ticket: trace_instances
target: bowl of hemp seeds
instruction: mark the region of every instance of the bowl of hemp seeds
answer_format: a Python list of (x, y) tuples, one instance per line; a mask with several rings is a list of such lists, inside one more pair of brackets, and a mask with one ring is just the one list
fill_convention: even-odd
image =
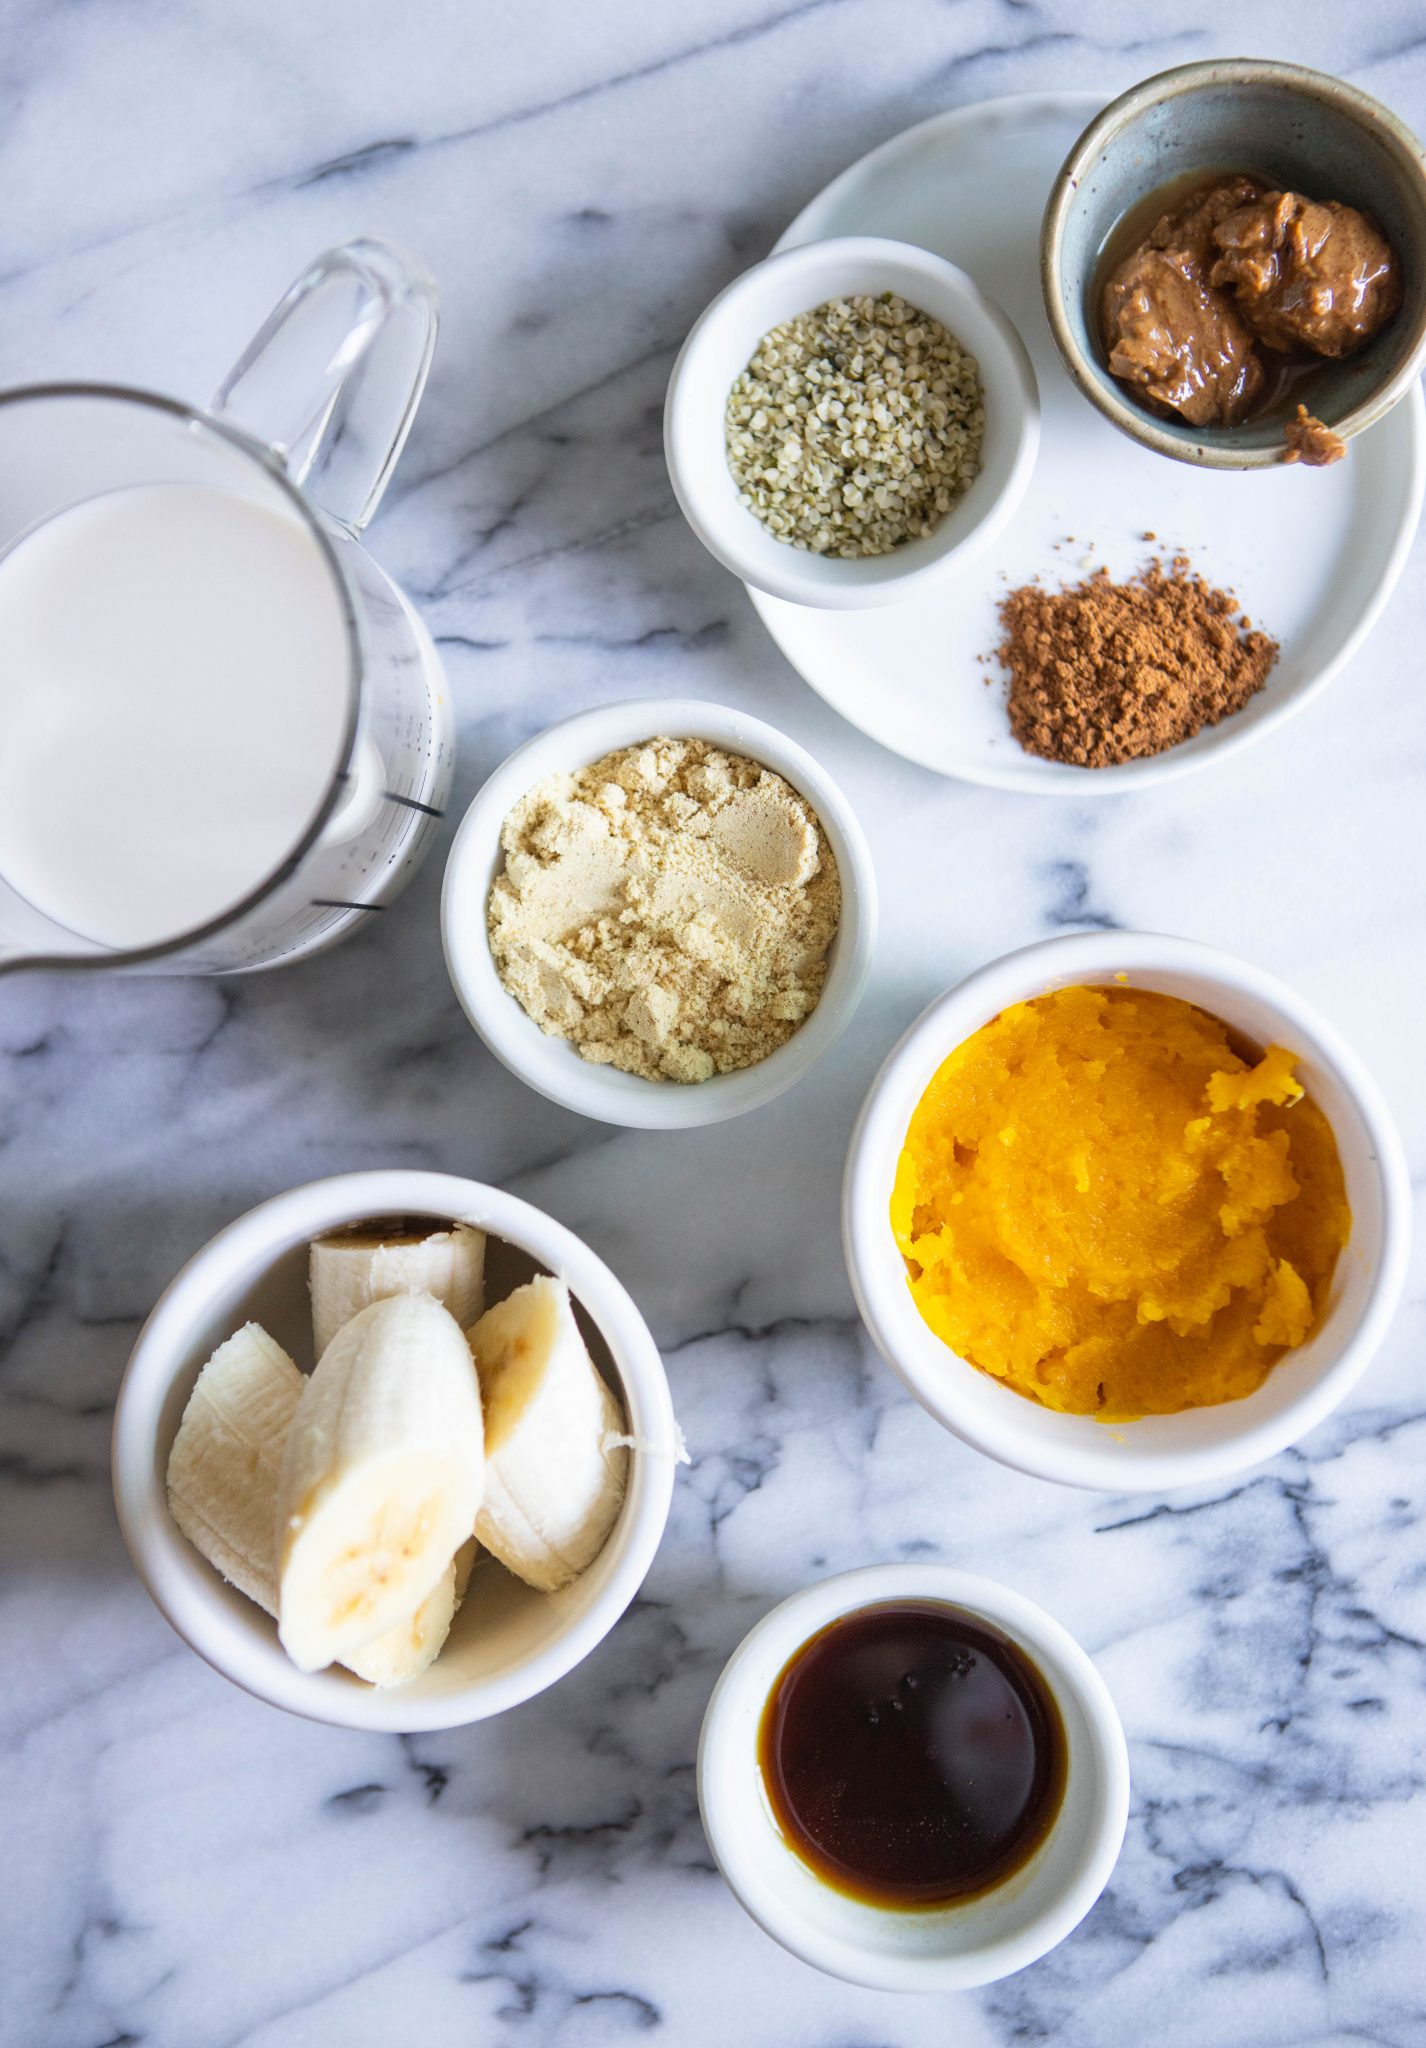
[(497, 767), (469, 807), (450, 849), (442, 898), (442, 940), (453, 987), (475, 1031), (510, 1071), (553, 1102), (606, 1122), (641, 1129), (692, 1129), (761, 1108), (803, 1077), (843, 1033), (866, 985), (876, 935), (876, 881), (870, 853), (850, 802), (808, 753), (760, 719), (710, 702), (653, 699), (602, 706), (540, 731)]
[(714, 556), (752, 587), (794, 603), (826, 609), (867, 608), (911, 597), (999, 530), (1012, 515), (1028, 483), (1038, 449), (1039, 397), (1031, 361), (1013, 325), (964, 272), (922, 248), (881, 238), (849, 237), (804, 245), (773, 256), (731, 283), (694, 323), (672, 371), (665, 407), (665, 453), (675, 493), (692, 528)]

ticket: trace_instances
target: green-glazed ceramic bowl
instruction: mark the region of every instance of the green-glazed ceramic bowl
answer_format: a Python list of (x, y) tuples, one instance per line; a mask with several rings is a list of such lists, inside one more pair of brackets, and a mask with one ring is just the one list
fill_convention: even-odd
[(1042, 229), (1041, 274), (1048, 321), (1069, 372), (1089, 400), (1122, 431), (1160, 454), (1210, 467), (1242, 469), (1273, 467), (1284, 458), (1283, 420), (1271, 415), (1233, 427), (1199, 427), (1150, 415), (1109, 373), (1099, 335), (1094, 286), (1106, 241), (1126, 212), (1159, 188), (1195, 172), (1246, 171), (1313, 198), (1346, 202), (1374, 215), (1399, 256), (1405, 296), (1398, 314), (1366, 348), (1342, 362), (1326, 362), (1293, 394), (1345, 440), (1381, 418), (1408, 390), (1426, 362), (1426, 159), (1414, 134), (1370, 96), (1334, 77), (1275, 61), (1221, 60), (1187, 65), (1150, 78), (1113, 102), (1090, 124), (1071, 151), (1051, 191)]

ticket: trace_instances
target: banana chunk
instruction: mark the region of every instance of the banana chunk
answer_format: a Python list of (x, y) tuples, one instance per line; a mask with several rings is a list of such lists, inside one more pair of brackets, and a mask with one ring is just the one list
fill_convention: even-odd
[(347, 1657), (346, 1665), (358, 1678), (383, 1689), (406, 1683), (427, 1669), (445, 1644), (456, 1609), (454, 1565), (450, 1566), (415, 1612)]
[(455, 1602), (458, 1608), (465, 1596), (474, 1566), (482, 1547), (475, 1538), (471, 1535), (456, 1553), (453, 1562)]
[(376, 1687), (388, 1688), (408, 1682), (426, 1670), (445, 1645), (455, 1615), (464, 1596), (479, 1545), (471, 1538), (458, 1550), (447, 1572), (413, 1614), (351, 1655), (345, 1663), (354, 1674)]
[[(168, 1504), (178, 1529), (225, 1578), (272, 1617), (279, 1611), (273, 1540), (283, 1449), (307, 1381), (284, 1350), (257, 1323), (250, 1323), (221, 1346), (201, 1372), (177, 1433), (168, 1466)], [(407, 1682), (426, 1669), (444, 1645), (479, 1548), (473, 1537), (464, 1541), (435, 1586), (417, 1608), (343, 1661), (367, 1683), (387, 1687)]]
[(425, 1294), (402, 1294), (374, 1302), (348, 1321), (325, 1350), (305, 1386), (289, 1431), (279, 1476), (275, 1530), (279, 1634), (290, 1657), (304, 1671), (344, 1661), (414, 1613), (435, 1589), (473, 1528), (483, 1492), (483, 1436), (480, 1396), (460, 1327), (445, 1308)]
[(475, 1527), (477, 1536), (508, 1569), (535, 1588), (553, 1591), (571, 1582), (596, 1558), (617, 1518), (625, 1492), (628, 1451), (605, 1442), (624, 1427), (620, 1408), (587, 1354), (564, 1283), (541, 1275), (489, 1310), (466, 1334), (476, 1363), (485, 1411), (485, 1489)]
[(279, 1470), (285, 1441), (306, 1382), (290, 1357), (257, 1323), (251, 1321), (220, 1346), (202, 1369), (184, 1413), (168, 1460), (167, 1487), (169, 1510), (180, 1531), (228, 1582), (271, 1615), (278, 1609), (273, 1534)]
[(374, 1301), (406, 1293), (428, 1294), (444, 1305), (463, 1328), (480, 1316), (484, 1305), (485, 1232), (468, 1224), (425, 1234), (401, 1229), (384, 1235), (372, 1229), (350, 1229), (312, 1243), (309, 1258), (309, 1284), (312, 1306), (315, 1355), (319, 1360), (342, 1325)]

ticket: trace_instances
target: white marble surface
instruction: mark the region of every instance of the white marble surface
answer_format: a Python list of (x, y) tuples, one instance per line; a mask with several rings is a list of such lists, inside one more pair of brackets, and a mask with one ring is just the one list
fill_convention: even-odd
[[(483, 1053), (448, 992), (436, 935), (439, 856), (375, 932), (303, 968), (241, 984), (41, 978), (0, 985), (0, 1812), (0, 2041), (8, 2048), (674, 2042), (685, 2048), (986, 2048), (1015, 2041), (1246, 2048), (1426, 2042), (1422, 1277), (1350, 1408), (1277, 1463), (1195, 1497), (1083, 1497), (998, 1472), (936, 1429), (876, 1361), (855, 1319), (835, 1228), (838, 1172), (853, 1110), (888, 1042), (933, 993), (988, 955), (1083, 919), (1171, 929), (1237, 949), (1292, 978), (1357, 1042), (1395, 1102), (1418, 1180), (1426, 1166), (1423, 592), (1419, 550), (1385, 622), (1346, 679), (1267, 747), (1151, 795), (1094, 807), (1016, 799), (939, 782), (861, 740), (799, 682), (676, 514), (661, 464), (658, 405), (674, 347), (696, 311), (835, 169), (914, 119), (981, 96), (1056, 85), (1116, 88), (1172, 62), (1215, 53), (1290, 54), (1347, 73), (1426, 129), (1426, 35), (1414, 0), (1337, 7), (1056, 0), (686, 0), (676, 7), (328, 1), (10, 9), (0, 36), (5, 113), (0, 382), (71, 373), (150, 382), (202, 399), (274, 294), (316, 247), (366, 228), (419, 247), (439, 275), (447, 315), (432, 389), (372, 548), (425, 607), (459, 694), (464, 796), (515, 742), (562, 711), (623, 693), (704, 693), (751, 706), (810, 745), (852, 793), (874, 843), (886, 913), (874, 987), (846, 1041), (814, 1077), (755, 1121), (670, 1139), (615, 1134), (537, 1101)], [(404, 1743), (305, 1726), (233, 1691), (171, 1636), (128, 1569), (108, 1499), (107, 1440), (113, 1395), (137, 1322), (183, 1258), (252, 1201), (301, 1179), (386, 1161), (437, 1166), (503, 1182), (583, 1232), (633, 1289), (661, 1342), (694, 1456), (646, 1594), (602, 1650), (548, 1696), (494, 1724)], [(911, 1554), (993, 1571), (1050, 1606), (1098, 1657), (1129, 1729), (1135, 1789), (1126, 1847), (1106, 1898), (1056, 1955), (983, 1995), (907, 2002), (823, 1981), (762, 1936), (710, 1871), (690, 1769), (703, 1702), (724, 1656), (757, 1615), (817, 1572)]]

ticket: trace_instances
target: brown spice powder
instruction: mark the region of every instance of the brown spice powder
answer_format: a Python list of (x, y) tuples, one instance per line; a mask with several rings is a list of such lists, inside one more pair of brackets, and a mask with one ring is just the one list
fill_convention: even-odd
[(1262, 687), (1277, 658), (1278, 644), (1243, 617), (1236, 596), (1209, 585), (1180, 554), (1166, 566), (1156, 558), (1125, 584), (1114, 583), (1104, 568), (1073, 587), (1055, 592), (1033, 584), (1010, 591), (999, 603), (1004, 636), (997, 655), (1010, 676), (1008, 710), (1014, 736), (1029, 753), (1060, 762), (1097, 767), (1157, 754), (1237, 711)]

